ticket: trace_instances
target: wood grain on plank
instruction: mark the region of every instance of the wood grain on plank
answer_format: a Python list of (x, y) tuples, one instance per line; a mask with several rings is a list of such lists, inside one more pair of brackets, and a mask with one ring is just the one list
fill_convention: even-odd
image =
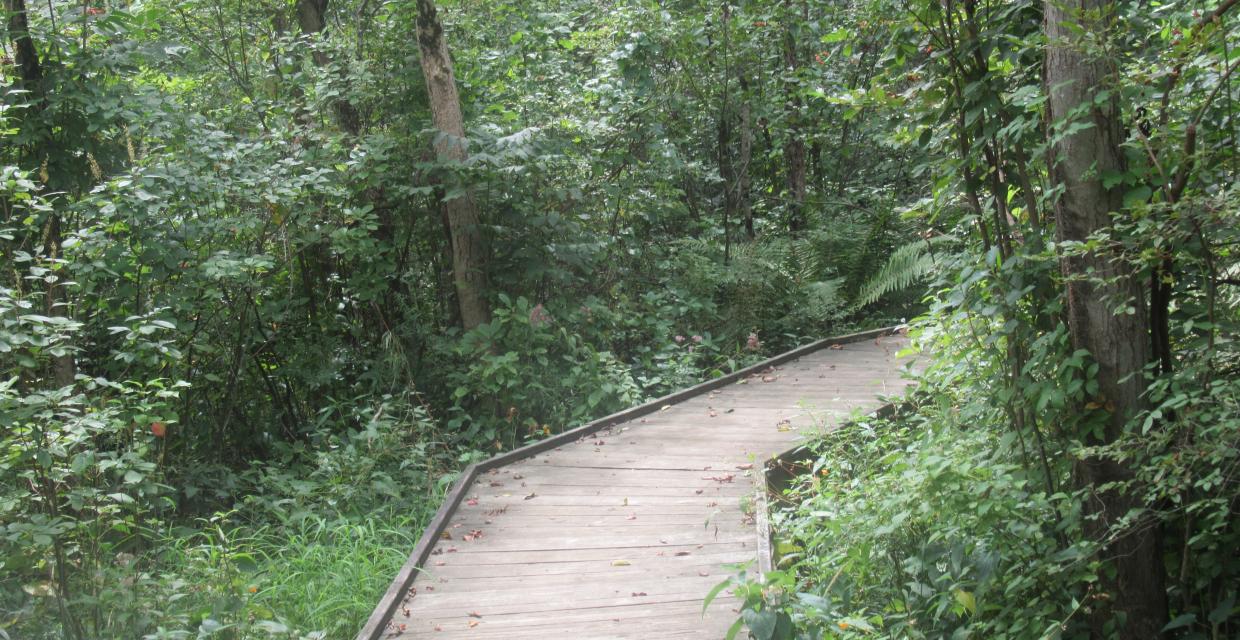
[(807, 434), (823, 433), (881, 405), (880, 395), (898, 395), (907, 385), (895, 354), (907, 343), (902, 337), (870, 337), (832, 349), (829, 342), (785, 360), (673, 397), (673, 401), (619, 414), (622, 419), (579, 430), (519, 454), (480, 463), (476, 476), (453, 491), (459, 502), (435, 530), (441, 532), (378, 635), (367, 637), (500, 638), (720, 638), (735, 619), (737, 604), (725, 593), (702, 615), (706, 592), (747, 563), (753, 572), (760, 544), (752, 510), (754, 485), (764, 461), (803, 442)]

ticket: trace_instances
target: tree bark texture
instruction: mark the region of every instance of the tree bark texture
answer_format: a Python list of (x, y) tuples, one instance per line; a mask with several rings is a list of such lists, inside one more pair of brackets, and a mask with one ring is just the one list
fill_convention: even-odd
[[(432, 0), (417, 0), (417, 36), (422, 70), (425, 77), (434, 127), (438, 132), (433, 144), (440, 162), (459, 164), (468, 159), (462, 113), (452, 65), (441, 21)], [(479, 221), (478, 207), (471, 191), (467, 189), (462, 195), (444, 202), (450, 230), (453, 262), (453, 276), (463, 327), (468, 330), (490, 321), (490, 306), (485, 296), (486, 284), (486, 252)]]
[(32, 91), (37, 91), (36, 85), (42, 80), (42, 71), (38, 55), (29, 31), (27, 12), (25, 0), (4, 0), (4, 9), (9, 16), (8, 33), (15, 49), (15, 61), (20, 71), (20, 77), (23, 88)]
[[(1098, 92), (1110, 85), (1108, 67), (1099, 55), (1087, 50), (1079, 32), (1105, 36), (1114, 7), (1109, 0), (1046, 0), (1045, 29), (1049, 40), (1044, 67), (1050, 122), (1060, 129), (1069, 121), (1083, 121), (1093, 126), (1054, 141), (1050, 149), (1051, 178), (1064, 189), (1055, 206), (1059, 241), (1084, 241), (1093, 233), (1111, 227), (1111, 216), (1123, 207), (1122, 190), (1104, 187), (1100, 177), (1104, 172), (1125, 170), (1120, 145), (1124, 138), (1117, 100), (1097, 100)], [(1142, 407), (1146, 385), (1141, 372), (1151, 358), (1143, 286), (1138, 275), (1113, 251), (1103, 247), (1087, 254), (1062, 258), (1061, 267), (1066, 281), (1067, 315), (1073, 347), (1087, 350), (1098, 364), (1099, 402), (1109, 415), (1100, 435), (1095, 431), (1084, 439), (1088, 445), (1107, 445), (1119, 439), (1126, 424)], [(1167, 621), (1164, 568), (1158, 527), (1147, 524), (1120, 533), (1101, 553), (1114, 570), (1114, 578), (1104, 575), (1103, 586), (1113, 600), (1095, 599), (1092, 620), (1095, 634), (1101, 636), (1104, 625), (1122, 614), (1126, 622), (1115, 637), (1134, 640), (1164, 637), (1161, 630)], [(1134, 491), (1094, 489), (1087, 507), (1085, 531), (1096, 540), (1105, 537), (1125, 514), (1141, 504)], [(1119, 461), (1086, 456), (1076, 462), (1074, 472), (1078, 486), (1091, 488), (1132, 479), (1132, 471)]]

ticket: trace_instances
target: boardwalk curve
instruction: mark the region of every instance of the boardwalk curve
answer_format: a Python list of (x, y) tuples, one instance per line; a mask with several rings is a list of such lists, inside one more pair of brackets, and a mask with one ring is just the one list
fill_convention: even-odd
[(766, 460), (799, 444), (808, 432), (830, 428), (854, 414), (879, 408), (881, 395), (896, 395), (906, 386), (897, 354), (908, 342), (898, 331), (887, 329), (819, 341), (751, 367), (466, 468), (357, 639), (397, 638), (722, 638), (736, 616), (735, 603), (721, 596), (702, 615), (704, 596), (730, 573), (724, 565), (756, 561), (764, 548), (753, 513), (755, 479)]

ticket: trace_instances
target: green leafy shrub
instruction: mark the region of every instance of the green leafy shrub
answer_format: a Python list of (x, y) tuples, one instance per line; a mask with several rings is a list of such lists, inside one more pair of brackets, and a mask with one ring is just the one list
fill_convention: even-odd
[(599, 350), (574, 333), (548, 309), (521, 297), (514, 300), (502, 294), (492, 321), (463, 336), (453, 355), (463, 366), (448, 373), (458, 414), (447, 422), (450, 428), (467, 442), (498, 448), (514, 446), (527, 438), (558, 432), (587, 420), (637, 403), (642, 396), (627, 368), (609, 351)]

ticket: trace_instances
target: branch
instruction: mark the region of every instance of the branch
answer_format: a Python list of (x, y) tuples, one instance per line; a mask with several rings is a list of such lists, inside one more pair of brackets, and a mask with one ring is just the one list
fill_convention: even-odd
[[(1223, 15), (1237, 4), (1238, 0), (1224, 0), (1214, 11), (1202, 17), (1192, 28), (1188, 38), (1195, 39), (1209, 25), (1220, 20)], [(1170, 98), (1170, 94), (1181, 78), (1185, 61), (1182, 57), (1174, 67), (1171, 74), (1168, 78), (1160, 107), (1160, 124), (1165, 125), (1168, 117), (1168, 109)]]

